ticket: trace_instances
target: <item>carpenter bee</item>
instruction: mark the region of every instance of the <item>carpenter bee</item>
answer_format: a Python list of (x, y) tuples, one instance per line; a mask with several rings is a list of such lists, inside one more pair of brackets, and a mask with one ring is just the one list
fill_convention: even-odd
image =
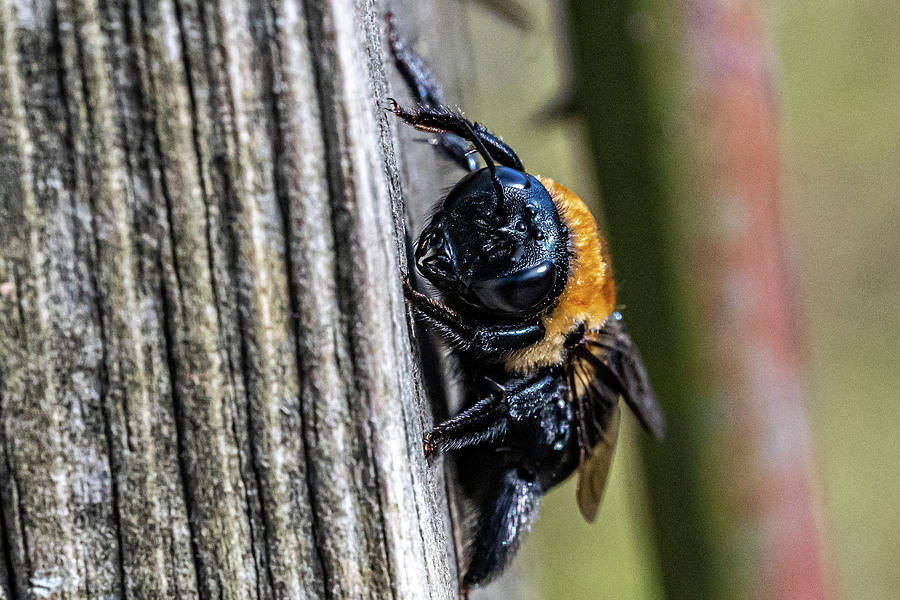
[[(430, 298), (403, 281), (407, 302), (449, 345), (459, 356), (465, 393), (463, 411), (433, 428), (424, 438), (424, 454), (454, 451), (460, 485), (477, 508), (477, 519), (470, 536), (468, 566), (460, 584), (463, 593), (501, 573), (535, 518), (540, 496), (578, 471), (577, 503), (585, 520), (594, 521), (606, 481), (618, 431), (619, 398), (623, 398), (646, 430), (661, 438), (665, 424), (638, 352), (616, 307), (614, 286), (606, 244), (589, 210), (577, 195), (553, 179), (529, 174), (512, 148), (479, 124), (444, 106), (441, 90), (425, 63), (401, 41), (388, 16), (388, 35), (394, 61), (419, 103), (410, 111), (391, 99), (391, 111), (405, 123), (436, 136), (436, 145), (469, 172), (450, 190), (413, 246), (415, 268), (439, 291), (440, 299)], [(479, 169), (469, 149), (471, 143), (486, 165)]]

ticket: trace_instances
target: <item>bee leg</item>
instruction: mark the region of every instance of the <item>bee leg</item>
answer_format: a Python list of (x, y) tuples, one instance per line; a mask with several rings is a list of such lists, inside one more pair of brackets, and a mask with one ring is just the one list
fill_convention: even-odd
[(501, 165), (518, 170), (524, 171), (524, 166), (515, 152), (497, 136), (488, 131), (486, 127), (476, 122), (470, 122), (460, 114), (443, 105), (432, 106), (420, 104), (415, 111), (410, 111), (402, 107), (394, 99), (389, 99), (391, 103), (391, 110), (406, 123), (422, 131), (440, 134), (452, 134), (474, 143), (476, 138), (482, 143), (487, 151), (494, 160)]
[(426, 457), (430, 455), (435, 451), (450, 451), (483, 444), (492, 444), (503, 438), (507, 430), (507, 412), (504, 404), (493, 396), (487, 396), (466, 410), (436, 426), (425, 438), (424, 443)]
[(455, 348), (464, 352), (485, 356), (526, 347), (540, 341), (544, 336), (545, 330), (542, 322), (511, 326), (490, 326), (470, 324), (458, 313), (445, 305), (417, 291), (410, 286), (408, 280), (403, 280), (404, 296), (416, 312), (426, 319), (446, 341)]
[[(396, 66), (408, 87), (420, 105), (434, 107), (443, 105), (443, 94), (442, 89), (427, 63), (406, 44), (395, 27), (392, 13), (388, 12), (385, 16), (390, 50)], [(450, 133), (436, 133), (435, 145), (462, 168), (468, 171), (478, 170), (478, 164), (469, 144), (463, 137)]]
[(545, 334), (545, 329), (542, 321), (530, 324), (515, 326), (477, 326), (471, 346), (471, 350), (484, 355), (490, 355), (523, 348), (530, 346), (542, 340)]
[(461, 315), (449, 307), (436, 300), (429, 297), (414, 289), (410, 284), (408, 278), (404, 277), (402, 281), (404, 296), (407, 301), (415, 311), (432, 323), (441, 325), (449, 331), (455, 332), (460, 338), (471, 337), (474, 333), (474, 327), (466, 322)]
[(475, 151), (465, 139), (454, 134), (447, 133), (445, 134), (438, 134), (435, 139), (434, 143), (441, 151), (455, 162), (460, 167), (468, 172), (472, 172), (478, 170), (479, 166), (476, 156)]
[(492, 491), (479, 506), (480, 514), (471, 550), (468, 569), (463, 578), (462, 589), (466, 590), (489, 581), (501, 571), (511, 557), (515, 554), (522, 539), (536, 517), (541, 490), (538, 483), (517, 469), (504, 472)]
[(430, 68), (422, 58), (407, 46), (394, 25), (393, 14), (389, 11), (385, 16), (390, 51), (398, 70), (419, 103), (429, 105), (440, 105), (443, 101), (443, 94), (441, 86), (434, 76)]
[(543, 400), (554, 396), (558, 383), (552, 375), (534, 378), (512, 389), (502, 384), (485, 377), (482, 381), (496, 390), (472, 406), (454, 417), (436, 426), (425, 438), (425, 448), (426, 456), (430, 455), (434, 450), (447, 451), (457, 450), (478, 445), (494, 444), (502, 441), (507, 432), (510, 420), (523, 420), (533, 418), (535, 412), (544, 404)]

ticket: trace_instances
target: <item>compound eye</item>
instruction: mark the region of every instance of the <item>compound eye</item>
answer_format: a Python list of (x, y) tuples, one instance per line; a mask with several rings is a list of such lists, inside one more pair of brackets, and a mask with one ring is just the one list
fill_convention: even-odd
[(543, 303), (553, 290), (556, 282), (557, 272), (555, 265), (549, 261), (545, 261), (534, 267), (505, 276), (489, 280), (473, 282), (470, 286), (470, 291), (485, 308), (501, 313), (512, 314), (525, 313)]

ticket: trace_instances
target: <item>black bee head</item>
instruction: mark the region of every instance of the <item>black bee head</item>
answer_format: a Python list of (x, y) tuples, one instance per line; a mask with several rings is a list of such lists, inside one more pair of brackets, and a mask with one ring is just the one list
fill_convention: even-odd
[(529, 174), (506, 167), (496, 167), (496, 181), (487, 168), (471, 173), (462, 179), (449, 193), (428, 227), (421, 234), (414, 249), (418, 270), (446, 296), (456, 298), (480, 311), (501, 316), (527, 316), (540, 313), (553, 304), (563, 289), (568, 275), (567, 233), (549, 193), (537, 179)]

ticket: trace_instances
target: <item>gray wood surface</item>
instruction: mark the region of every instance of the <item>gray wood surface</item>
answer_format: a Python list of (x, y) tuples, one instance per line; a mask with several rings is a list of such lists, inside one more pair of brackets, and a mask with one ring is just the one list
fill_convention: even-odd
[[(397, 145), (397, 126), (383, 109), (391, 68), (384, 64), (383, 5), (363, 1), (145, 0), (0, 0), (0, 550), (0, 599), (53, 598), (455, 598), (456, 573), (442, 472), (422, 458), (421, 434), (432, 422), (411, 349), (411, 324), (399, 286), (405, 263), (403, 194), (429, 205), (443, 180), (438, 160), (408, 132)], [(464, 29), (458, 5), (436, 2), (393, 4), (400, 22), (428, 50), (454, 43)]]

